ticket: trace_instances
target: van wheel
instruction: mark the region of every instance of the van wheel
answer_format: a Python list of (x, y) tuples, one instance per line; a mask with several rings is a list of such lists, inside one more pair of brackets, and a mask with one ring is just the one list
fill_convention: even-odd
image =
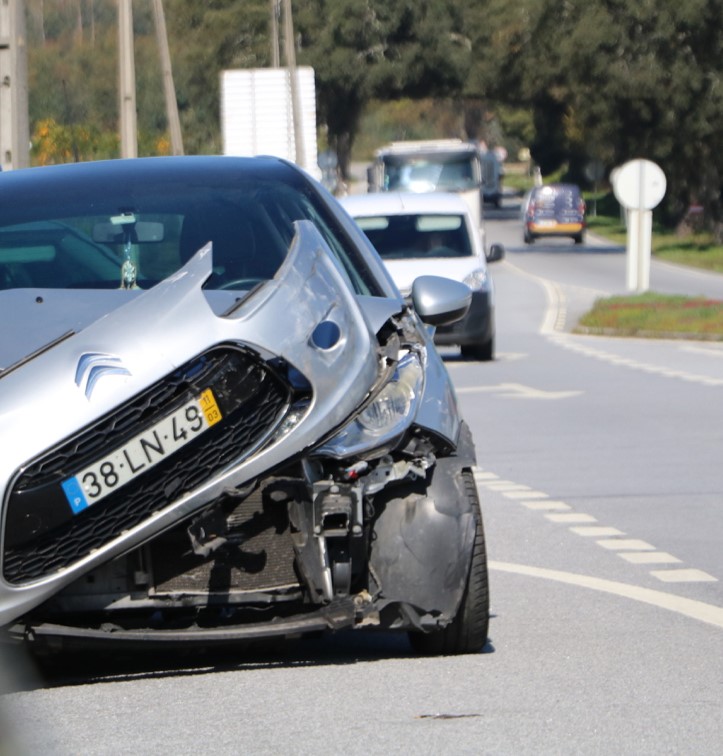
[(584, 235), (582, 234), (577, 234), (579, 235), (574, 236), (574, 242), (577, 246), (584, 243)]
[(467, 582), (456, 616), (446, 627), (429, 633), (409, 632), (410, 645), (415, 652), (424, 655), (446, 655), (476, 653), (483, 649), (487, 641), (489, 625), (489, 587), (484, 532), (476, 485), (472, 474), (469, 470), (462, 473), (466, 495), (473, 509), (476, 522), (475, 538)]
[(529, 245), (534, 243), (534, 238), (530, 233), (526, 231), (524, 234), (524, 242)]

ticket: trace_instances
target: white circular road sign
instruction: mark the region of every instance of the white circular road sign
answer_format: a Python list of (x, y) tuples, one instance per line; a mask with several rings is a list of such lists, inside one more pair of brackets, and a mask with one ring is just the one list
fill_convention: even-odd
[(659, 204), (665, 194), (666, 188), (666, 178), (664, 172), (656, 163), (643, 159), (637, 159), (628, 162), (616, 170), (612, 176), (614, 193), (619, 202), (628, 210), (651, 210)]

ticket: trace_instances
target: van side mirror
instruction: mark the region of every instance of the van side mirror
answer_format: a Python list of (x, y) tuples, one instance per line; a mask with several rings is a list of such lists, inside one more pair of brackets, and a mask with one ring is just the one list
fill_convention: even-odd
[(487, 262), (496, 262), (502, 260), (505, 256), (505, 249), (503, 245), (498, 243), (494, 243), (496, 244), (492, 244), (487, 252), (486, 257)]

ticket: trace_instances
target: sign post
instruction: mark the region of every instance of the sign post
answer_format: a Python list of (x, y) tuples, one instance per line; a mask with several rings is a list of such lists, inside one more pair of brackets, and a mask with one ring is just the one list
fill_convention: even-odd
[(652, 209), (660, 203), (666, 191), (666, 180), (664, 172), (656, 163), (642, 159), (635, 159), (616, 169), (612, 175), (614, 194), (623, 207), (628, 210), (627, 237), (627, 287), (629, 291), (645, 292), (649, 289), (649, 281), (652, 233)]

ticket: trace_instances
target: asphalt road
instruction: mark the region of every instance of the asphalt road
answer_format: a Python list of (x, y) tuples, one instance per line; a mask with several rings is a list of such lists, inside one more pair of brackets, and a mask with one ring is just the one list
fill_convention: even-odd
[[(723, 410), (723, 348), (710, 342), (621, 340), (572, 335), (571, 326), (597, 295), (625, 291), (624, 252), (597, 241), (578, 248), (565, 241), (524, 247), (514, 207), (488, 214), (488, 238), (508, 246), (506, 260), (491, 267), (497, 288), (498, 327), (497, 360), (486, 364), (461, 361), (453, 348), (444, 352), (478, 447), (477, 481), (485, 519), (491, 571), (492, 613), (490, 641), (483, 654), (435, 659), (415, 659), (402, 637), (353, 633), (295, 643), (270, 654), (227, 654), (218, 658), (119, 659), (114, 663), (81, 660), (45, 677), (16, 657), (5, 661), (0, 731), (13, 741), (7, 753), (98, 754), (184, 753), (315, 754), (719, 754), (723, 738), (723, 468), (720, 462)], [(723, 279), (655, 265), (651, 273), (651, 289), (723, 297)]]

